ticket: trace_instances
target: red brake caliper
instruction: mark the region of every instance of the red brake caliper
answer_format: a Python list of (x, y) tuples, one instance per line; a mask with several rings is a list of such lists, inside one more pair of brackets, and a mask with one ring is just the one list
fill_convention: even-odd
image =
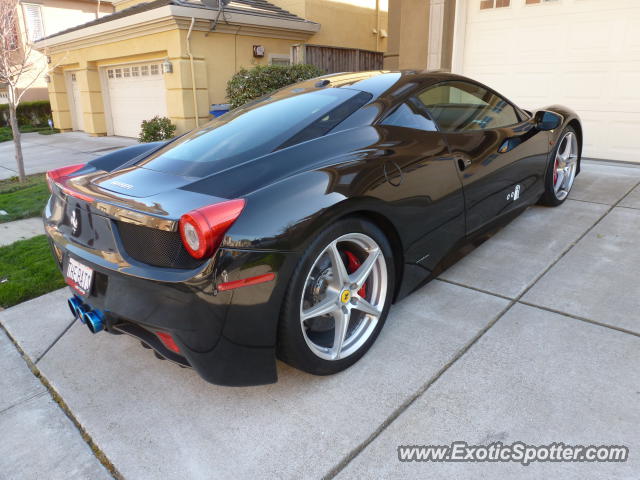
[[(347, 250), (343, 251), (347, 257), (347, 269), (348, 273), (352, 273), (356, 271), (361, 265), (360, 261), (355, 254)], [(363, 298), (367, 297), (366, 296), (366, 288), (367, 284), (366, 281), (358, 292), (358, 295)]]
[(553, 180), (553, 184), (555, 188), (555, 184), (556, 186), (558, 176), (557, 167), (557, 157), (554, 161), (554, 169), (553, 176), (554, 174)]

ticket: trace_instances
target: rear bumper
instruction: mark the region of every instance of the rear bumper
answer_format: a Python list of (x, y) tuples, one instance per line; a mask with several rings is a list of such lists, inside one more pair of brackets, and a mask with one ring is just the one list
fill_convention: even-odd
[[(94, 269), (94, 281), (90, 292), (81, 298), (86, 304), (105, 313), (105, 329), (112, 333), (126, 333), (140, 339), (170, 360), (177, 361), (151, 341), (147, 335), (155, 336), (155, 332), (170, 333), (180, 350), (177, 363), (191, 366), (207, 381), (215, 384), (231, 386), (243, 386), (273, 383), (277, 381), (275, 354), (280, 307), (286, 284), (281, 278), (287, 279), (292, 253), (221, 248), (211, 262), (193, 271), (148, 267), (144, 272), (144, 278), (132, 274), (120, 264), (109, 265), (105, 257), (73, 243), (45, 221), (47, 231), (59, 268), (63, 271), (69, 256)], [(218, 285), (261, 275), (274, 272), (275, 279), (264, 283), (223, 291), (218, 290)], [(144, 269), (142, 264), (134, 264), (135, 269)]]

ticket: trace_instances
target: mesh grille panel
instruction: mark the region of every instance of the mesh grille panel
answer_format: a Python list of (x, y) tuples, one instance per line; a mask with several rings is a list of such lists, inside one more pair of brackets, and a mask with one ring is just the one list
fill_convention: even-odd
[(179, 232), (170, 232), (132, 224), (125, 222), (117, 222), (119, 234), (126, 252), (129, 256), (138, 261), (146, 264), (161, 267), (190, 269), (198, 266), (201, 262), (191, 257), (182, 244)]

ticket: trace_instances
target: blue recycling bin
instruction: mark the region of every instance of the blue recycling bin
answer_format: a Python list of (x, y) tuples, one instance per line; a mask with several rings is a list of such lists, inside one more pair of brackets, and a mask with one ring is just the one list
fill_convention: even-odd
[(228, 112), (230, 108), (230, 104), (212, 104), (210, 108), (210, 114), (217, 118)]

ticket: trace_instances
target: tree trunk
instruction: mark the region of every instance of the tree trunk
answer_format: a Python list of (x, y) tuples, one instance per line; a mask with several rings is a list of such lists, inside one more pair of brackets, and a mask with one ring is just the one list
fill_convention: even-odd
[(9, 102), (9, 109), (10, 116), (9, 120), (13, 136), (13, 140), (15, 149), (15, 157), (18, 169), (18, 176), (21, 183), (26, 181), (26, 177), (24, 165), (24, 161), (22, 152), (21, 143), (20, 133), (18, 123), (16, 110), (16, 106)]

